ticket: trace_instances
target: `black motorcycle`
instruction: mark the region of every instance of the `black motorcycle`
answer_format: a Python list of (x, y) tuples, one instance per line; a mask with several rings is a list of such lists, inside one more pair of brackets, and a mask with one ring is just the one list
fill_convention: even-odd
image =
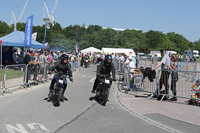
[(70, 77), (66, 74), (62, 74), (64, 73), (60, 72), (55, 74), (59, 75), (58, 76), (58, 79), (55, 84), (54, 87), (54, 89), (51, 96), (50, 97), (49, 101), (52, 101), (53, 105), (56, 106), (60, 106), (60, 102), (64, 86), (64, 79)]
[(86, 57), (86, 59), (84, 59), (84, 64), (86, 69), (89, 65), (89, 61)]
[(105, 106), (107, 101), (108, 101), (109, 93), (110, 93), (110, 89), (112, 82), (112, 78), (111, 80), (110, 75), (100, 75), (99, 78), (100, 76), (100, 81), (97, 87), (96, 92), (96, 98), (101, 105)]

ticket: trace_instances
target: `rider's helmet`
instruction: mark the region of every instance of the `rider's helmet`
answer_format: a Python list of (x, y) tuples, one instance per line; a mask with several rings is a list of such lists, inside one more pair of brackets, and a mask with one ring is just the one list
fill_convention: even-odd
[(64, 60), (67, 59), (68, 60), (69, 59), (68, 55), (64, 54), (62, 54), (60, 59), (62, 64), (63, 62), (64, 64)]
[(110, 55), (106, 55), (104, 61), (106, 66), (110, 66), (112, 62), (112, 56)]

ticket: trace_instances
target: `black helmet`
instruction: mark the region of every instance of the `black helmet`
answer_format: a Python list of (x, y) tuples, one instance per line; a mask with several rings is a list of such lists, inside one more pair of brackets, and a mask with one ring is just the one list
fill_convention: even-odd
[(106, 55), (105, 58), (105, 62), (109, 62), (107, 61), (110, 60), (112, 61), (112, 56), (110, 55)]
[(64, 59), (68, 59), (67, 60), (69, 59), (68, 55), (64, 54), (62, 54), (60, 59), (63, 64)]
[(106, 54), (105, 58), (104, 62), (105, 60), (105, 65), (109, 66), (110, 65), (111, 65), (112, 60), (112, 56), (111, 55), (107, 55)]

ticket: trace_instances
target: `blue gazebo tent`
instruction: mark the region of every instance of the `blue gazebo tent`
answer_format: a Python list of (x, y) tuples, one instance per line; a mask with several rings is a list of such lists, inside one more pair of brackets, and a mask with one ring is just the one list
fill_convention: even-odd
[[(15, 31), (3, 37), (1, 37), (2, 41), (2, 46), (7, 46), (20, 47), (24, 47), (24, 39), (25, 33), (21, 31)], [(31, 48), (43, 48), (43, 44), (40, 43), (34, 40), (32, 40), (31, 43)]]

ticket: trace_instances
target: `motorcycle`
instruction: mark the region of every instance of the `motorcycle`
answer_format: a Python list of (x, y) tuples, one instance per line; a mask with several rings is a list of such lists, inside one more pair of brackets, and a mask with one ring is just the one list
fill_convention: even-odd
[(100, 82), (97, 87), (96, 92), (96, 98), (99, 102), (101, 105), (105, 106), (108, 100), (109, 95), (110, 91), (110, 87), (112, 83), (112, 80), (109, 75), (100, 75)]
[(56, 80), (54, 87), (54, 89), (51, 96), (50, 95), (50, 99), (47, 101), (52, 101), (53, 105), (57, 107), (58, 106), (60, 106), (60, 102), (63, 91), (64, 85), (64, 81), (66, 78), (70, 78), (69, 77), (67, 73), (66, 75), (61, 72), (56, 73), (58, 76), (58, 80)]
[(85, 67), (86, 69), (89, 65), (89, 60), (87, 59), (84, 60)]

